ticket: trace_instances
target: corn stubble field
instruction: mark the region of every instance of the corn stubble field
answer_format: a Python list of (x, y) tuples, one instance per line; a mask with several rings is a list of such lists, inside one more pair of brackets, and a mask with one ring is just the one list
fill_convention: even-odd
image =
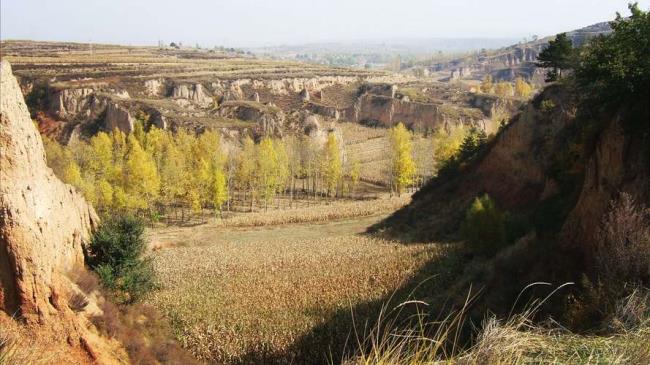
[[(332, 347), (340, 345), (333, 339), (352, 336), (352, 319), (351, 308), (386, 297), (441, 251), (437, 245), (412, 244), (407, 245), (362, 234), (367, 227), (384, 215), (362, 216), (346, 215), (346, 219), (320, 223), (283, 225), (276, 219), (263, 224), (254, 218), (248, 228), (227, 227), (223, 224), (209, 224), (198, 227), (153, 229), (148, 232), (150, 242), (163, 244), (152, 254), (162, 287), (147, 300), (169, 317), (180, 343), (200, 359), (213, 363), (285, 362), (310, 360), (316, 363), (326, 362)], [(378, 212), (385, 211), (388, 203), (369, 202), (351, 203), (353, 211), (361, 204), (377, 207)], [(328, 329), (318, 334), (330, 337), (310, 340), (311, 332), (326, 323)], [(334, 208), (341, 212), (347, 209), (342, 202), (330, 207), (315, 208), (326, 214)], [(406, 203), (407, 198), (395, 199), (392, 206)], [(356, 350), (351, 341), (350, 350)]]

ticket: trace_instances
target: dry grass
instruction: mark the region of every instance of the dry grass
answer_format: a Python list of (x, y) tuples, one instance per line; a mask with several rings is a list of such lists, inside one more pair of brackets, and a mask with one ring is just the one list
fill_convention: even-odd
[[(428, 245), (406, 245), (348, 233), (352, 227), (345, 226), (345, 232), (335, 232), (338, 226), (330, 224), (304, 226), (307, 232), (302, 232), (295, 226), (284, 229), (271, 228), (255, 231), (257, 240), (247, 239), (246, 232), (234, 231), (230, 237), (226, 231), (210, 231), (215, 239), (209, 244), (188, 246), (158, 251), (154, 256), (155, 269), (164, 287), (147, 299), (171, 319), (180, 343), (199, 358), (219, 363), (231, 363), (267, 361), (274, 356), (280, 356), (273, 361), (300, 361), (300, 353), (315, 353), (325, 357), (330, 349), (327, 340), (322, 339), (311, 342), (301, 342), (314, 328), (332, 320), (338, 312), (349, 313), (349, 308), (371, 301), (379, 300), (400, 286), (403, 281), (409, 279), (422, 265), (440, 252), (439, 247)], [(195, 229), (175, 234), (173, 241), (196, 240)], [(344, 315), (334, 327), (348, 331), (352, 328), (350, 315)], [(232, 238), (221, 242), (215, 238), (224, 235)], [(369, 222), (361, 221), (358, 228), (363, 229)]]
[(312, 207), (266, 212), (261, 212), (241, 214), (227, 219), (219, 220), (215, 223), (216, 226), (227, 227), (249, 227), (275, 225), (298, 223), (309, 223), (326, 222), (334, 220), (364, 217), (388, 213), (397, 210), (410, 202), (410, 195), (404, 193), (401, 197), (385, 198), (375, 200), (359, 201), (333, 201), (328, 204), (317, 205)]
[[(531, 319), (537, 307), (528, 310), (521, 314), (515, 315), (504, 321), (489, 317), (484, 321), (475, 337), (474, 345), (468, 348), (462, 348), (458, 342), (457, 330), (465, 321), (466, 306), (456, 313), (446, 316), (442, 321), (425, 323), (423, 314), (418, 314), (410, 330), (398, 329), (388, 319), (389, 325), (383, 328), (378, 325), (376, 331), (359, 343), (360, 354), (346, 361), (346, 364), (436, 364), (441, 363), (460, 364), (650, 364), (650, 322), (646, 321), (635, 329), (612, 336), (585, 336), (574, 334), (554, 324), (547, 328), (535, 325)], [(406, 304), (427, 304), (421, 302), (411, 301)], [(381, 313), (390, 317), (391, 313)], [(472, 301), (469, 297), (467, 304)]]
[(66, 348), (48, 343), (48, 338), (39, 338), (22, 326), (15, 320), (0, 313), (0, 365), (42, 365), (55, 363), (55, 359), (68, 359), (65, 353)]
[(97, 327), (104, 336), (118, 340), (128, 353), (129, 359), (133, 364), (198, 364), (198, 362), (175, 342), (169, 325), (154, 308), (143, 304), (119, 307), (109, 301), (105, 301), (100, 304), (102, 314), (91, 318), (92, 323)]
[(25, 349), (25, 345), (16, 335), (14, 332), (3, 326), (0, 329), (0, 365), (18, 364), (20, 363), (31, 364), (36, 360), (35, 356)]

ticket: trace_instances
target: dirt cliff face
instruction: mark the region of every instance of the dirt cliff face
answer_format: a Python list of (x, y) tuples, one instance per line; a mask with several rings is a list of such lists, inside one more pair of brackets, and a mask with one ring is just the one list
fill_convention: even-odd
[(47, 166), (42, 141), (30, 117), (18, 85), (8, 62), (2, 60), (0, 74), (0, 279), (0, 310), (10, 317), (18, 318), (32, 328), (40, 339), (46, 337), (61, 346), (71, 346), (70, 353), (75, 362), (85, 363), (92, 358), (79, 348), (89, 349), (95, 338), (86, 328), (86, 321), (82, 313), (74, 312), (69, 305), (75, 287), (67, 275), (74, 267), (83, 267), (84, 260), (82, 245), (89, 237), (98, 220), (94, 210), (72, 186), (62, 183)]
[(559, 108), (551, 114), (540, 110), (532, 103), (526, 106), (488, 146), (481, 159), (469, 165), (457, 176), (446, 181), (440, 181), (430, 184), (414, 195), (413, 201), (409, 206), (397, 212), (386, 221), (387, 227), (393, 227), (398, 231), (412, 231), (416, 239), (434, 239), (457, 230), (465, 210), (476, 196), (487, 193), (497, 201), (500, 207), (510, 210), (518, 210), (537, 203), (544, 198), (548, 191), (553, 190), (555, 182), (546, 176), (545, 172), (549, 164), (547, 151), (553, 150), (555, 143), (553, 136), (572, 122), (572, 115), (564, 110), (571, 110), (564, 94), (553, 92), (544, 93), (539, 99), (550, 99), (566, 108)]
[[(644, 154), (643, 137), (623, 131), (624, 113), (615, 113), (609, 116), (602, 116), (602, 131), (593, 137), (593, 143), (580, 142), (580, 124), (594, 122), (590, 120), (578, 120), (576, 116), (577, 104), (571, 93), (561, 86), (552, 86), (544, 91), (518, 115), (489, 143), (481, 157), (467, 166), (455, 177), (430, 184), (414, 195), (413, 202), (386, 221), (386, 226), (398, 232), (407, 232), (419, 239), (433, 239), (456, 231), (465, 211), (474, 197), (486, 193), (494, 199), (500, 207), (516, 214), (529, 214), (540, 211), (554, 200), (561, 202), (562, 209), (552, 213), (550, 218), (559, 220), (560, 225), (537, 232), (541, 235), (556, 235), (561, 244), (576, 247), (588, 254), (603, 216), (612, 200), (621, 192), (629, 193), (642, 203), (650, 204), (650, 167)], [(582, 157), (573, 157), (571, 148), (581, 149)], [(531, 217), (531, 223), (540, 229), (539, 218)], [(568, 173), (574, 177), (570, 180), (558, 181)], [(544, 100), (554, 108), (541, 107)], [(557, 169), (564, 169), (564, 175), (558, 175)], [(558, 164), (558, 155), (564, 159)]]
[(617, 198), (620, 193), (628, 193), (641, 203), (650, 206), (650, 162), (644, 154), (644, 149), (648, 149), (640, 135), (625, 132), (622, 118), (619, 113), (602, 132), (599, 137), (594, 150), (586, 165), (584, 181), (576, 204), (569, 215), (562, 229), (562, 238), (566, 244), (576, 247), (589, 246), (596, 240), (597, 228), (608, 208), (611, 200)]

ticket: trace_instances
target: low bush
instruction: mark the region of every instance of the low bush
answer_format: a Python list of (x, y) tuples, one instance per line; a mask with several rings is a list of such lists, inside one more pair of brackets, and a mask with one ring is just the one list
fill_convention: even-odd
[(613, 288), (620, 287), (620, 283), (626, 283), (647, 286), (650, 282), (650, 210), (637, 203), (629, 194), (623, 193), (618, 199), (612, 202), (609, 211), (604, 215), (598, 238), (596, 253), (596, 270), (599, 280)]
[(108, 219), (93, 236), (88, 248), (87, 257), (88, 264), (97, 274), (103, 285), (115, 292), (117, 301), (121, 303), (131, 303), (137, 301), (147, 292), (155, 287), (155, 281), (153, 267), (149, 258), (144, 257), (146, 246), (143, 236), (144, 226), (140, 219), (128, 216)]
[(173, 333), (168, 324), (156, 310), (148, 306), (140, 304), (119, 307), (106, 300), (100, 306), (102, 314), (91, 318), (92, 323), (99, 329), (102, 334), (116, 339), (123, 344), (133, 364), (200, 364), (188, 352), (181, 348), (179, 344), (173, 340)]
[(485, 256), (492, 256), (507, 244), (506, 219), (506, 214), (499, 209), (489, 195), (486, 194), (476, 198), (466, 213), (465, 219), (461, 226), (461, 232), (471, 250), (477, 254)]
[(581, 284), (582, 290), (579, 296), (571, 301), (567, 317), (573, 326), (582, 328), (593, 327), (605, 332), (616, 331), (625, 331), (638, 326), (642, 318), (650, 319), (650, 295), (648, 289), (650, 282), (650, 210), (637, 203), (629, 194), (622, 193), (618, 199), (612, 201), (610, 208), (603, 218), (598, 234), (590, 275), (584, 275)]

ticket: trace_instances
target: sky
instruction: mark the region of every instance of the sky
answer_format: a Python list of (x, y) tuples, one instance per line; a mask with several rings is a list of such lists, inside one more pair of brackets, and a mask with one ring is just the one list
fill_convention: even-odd
[[(370, 40), (445, 38), (522, 38), (534, 35), (547, 36), (612, 19), (617, 11), (627, 14), (627, 0), (317, 0), (175, 0), (0, 0), (0, 38), (107, 43), (130, 45), (156, 45), (159, 40), (168, 43), (172, 41), (207, 47), (218, 45), (248, 47)], [(642, 0), (638, 2), (643, 9), (650, 9), (650, 0)]]

